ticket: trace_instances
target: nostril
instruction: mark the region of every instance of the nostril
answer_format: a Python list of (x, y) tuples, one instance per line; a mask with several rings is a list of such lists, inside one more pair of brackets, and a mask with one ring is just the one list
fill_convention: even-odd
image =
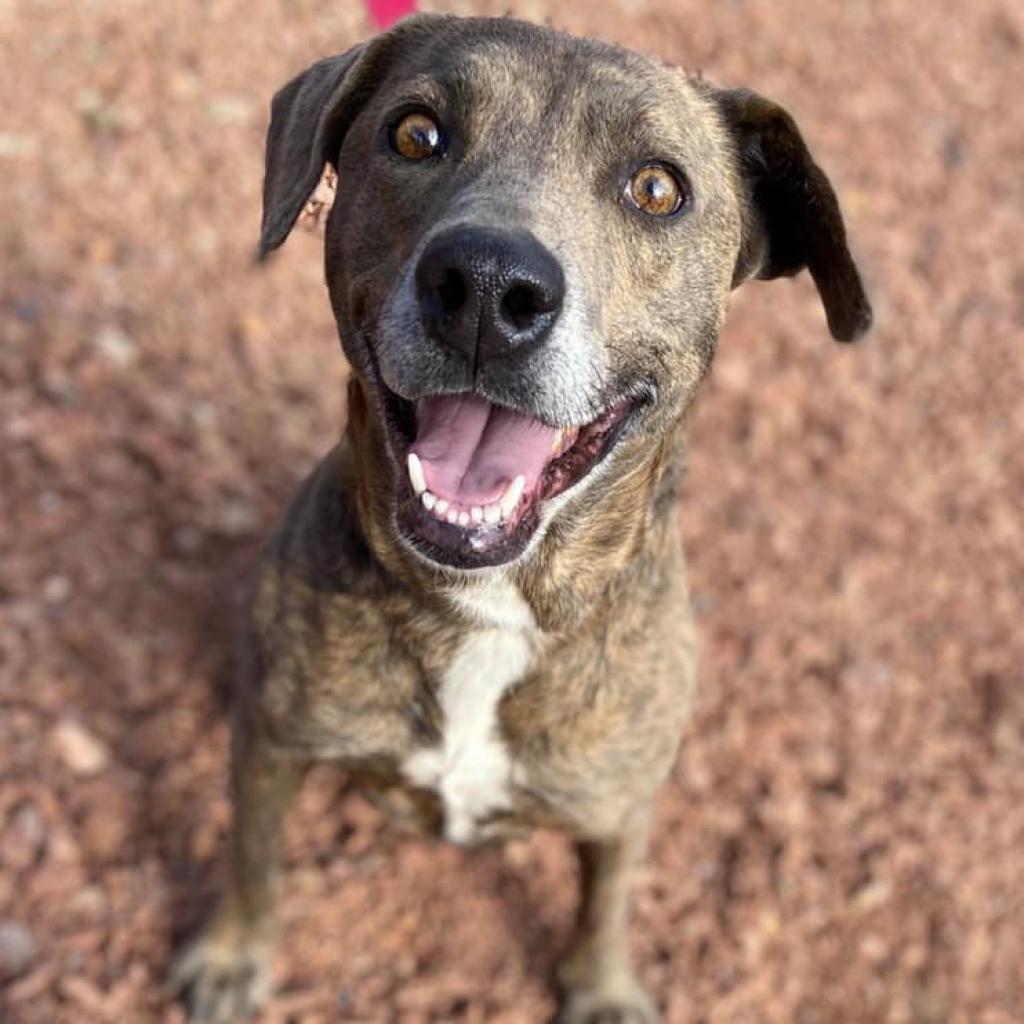
[(454, 268), (448, 268), (444, 272), (435, 290), (439, 313), (443, 315), (450, 315), (456, 313), (465, 305), (467, 297), (467, 287), (465, 278), (461, 272)]
[(427, 273), (419, 273), (418, 278), (418, 289), (420, 305), (425, 314), (439, 322), (448, 323), (466, 306), (469, 297), (467, 280), (459, 269), (451, 267), (440, 269), (429, 268)]
[(541, 295), (532, 287), (520, 284), (512, 287), (503, 297), (501, 301), (501, 315), (516, 331), (522, 331), (533, 325), (539, 314), (545, 311)]

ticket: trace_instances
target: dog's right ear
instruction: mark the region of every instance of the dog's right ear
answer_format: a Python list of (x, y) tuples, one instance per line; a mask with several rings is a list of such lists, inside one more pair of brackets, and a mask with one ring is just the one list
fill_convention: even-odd
[(326, 163), (336, 155), (347, 125), (353, 116), (351, 109), (361, 75), (360, 67), (370, 44), (359, 44), (341, 55), (319, 61), (282, 87), (273, 98), (266, 146), (262, 221), (258, 257), (263, 260), (284, 242), (308, 199), (319, 181)]
[(410, 39), (429, 36), (445, 18), (437, 15), (420, 15), (404, 20), (387, 32), (340, 55), (317, 62), (280, 89), (272, 100), (270, 125), (267, 133), (262, 222), (258, 256), (262, 261), (284, 242), (318, 182), (326, 164), (335, 162), (347, 130), (386, 75), (397, 54), (408, 46)]

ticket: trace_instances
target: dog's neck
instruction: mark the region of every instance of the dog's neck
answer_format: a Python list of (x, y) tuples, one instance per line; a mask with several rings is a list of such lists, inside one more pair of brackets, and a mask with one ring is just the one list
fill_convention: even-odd
[[(612, 468), (588, 485), (585, 501), (570, 500), (556, 512), (543, 535), (521, 559), (506, 568), (466, 573), (436, 568), (410, 551), (395, 535), (393, 523), (393, 468), (377, 418), (370, 414), (362, 384), (354, 379), (350, 386), (347, 433), (355, 464), (356, 509), (360, 526), (372, 553), (388, 573), (419, 593), (427, 605), (472, 619), (472, 595), (488, 578), (497, 581), (503, 593), (518, 592), (537, 627), (546, 632), (561, 632), (579, 626), (586, 618), (613, 602), (617, 588), (645, 578), (666, 558), (667, 546), (678, 544), (676, 509), (684, 459), (681, 425), (656, 446), (638, 445), (623, 453)], [(519, 624), (510, 620), (507, 625), (513, 629)]]

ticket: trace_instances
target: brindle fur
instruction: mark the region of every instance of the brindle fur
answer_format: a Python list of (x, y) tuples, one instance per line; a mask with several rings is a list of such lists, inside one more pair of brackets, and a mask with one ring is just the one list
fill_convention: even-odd
[[(262, 561), (246, 645), (250, 664), (240, 687), (231, 765), (235, 815), (225, 899), (206, 932), (179, 960), (177, 982), (191, 987), (193, 1016), (210, 1022), (236, 1019), (262, 999), (272, 934), (272, 885), (281, 818), (307, 764), (334, 760), (422, 828), (437, 831), (445, 815), (434, 794), (409, 787), (399, 767), (412, 750), (438, 742), (443, 726), (437, 685), (466, 632), (503, 626), (481, 620), (455, 597), (498, 577), (532, 612), (530, 669), (499, 704), (500, 732), (516, 767), (513, 809), (482, 825), (485, 837), (502, 837), (545, 824), (567, 830), (579, 845), (583, 893), (575, 939), (559, 973), (566, 1022), (655, 1021), (656, 1012), (633, 978), (625, 940), (629, 875), (643, 851), (649, 803), (670, 767), (694, 690), (695, 643), (677, 521), (684, 413), (709, 365), (731, 287), (750, 276), (772, 277), (811, 268), (835, 335), (847, 341), (867, 328), (870, 312), (849, 254), (835, 197), (786, 113), (750, 92), (723, 92), (631, 53), (513, 21), (422, 16), (338, 58), (319, 63), (277, 94), (268, 138), (263, 253), (282, 243), (327, 161), (337, 165), (341, 189), (326, 230), (327, 281), (343, 345), (353, 369), (346, 436), (304, 483)], [(512, 565), (472, 576), (427, 563), (395, 535), (396, 466), (383, 434), (374, 367), (389, 290), (430, 230), (455, 211), (484, 223), (526, 225), (568, 265), (579, 269), (588, 317), (585, 356), (602, 370), (584, 395), (559, 387), (515, 398), (552, 423), (580, 422), (599, 411), (607, 383), (640, 379), (653, 384), (658, 400), (578, 496), (561, 504), (537, 542)], [(392, 173), (380, 152), (380, 123), (399, 98), (427, 98), (460, 124), (458, 171)], [(625, 215), (614, 200), (615, 176), (636, 160), (664, 150), (678, 156), (693, 180), (699, 204), (689, 219), (668, 226)], [(460, 389), (451, 366), (414, 348), (387, 352), (391, 375), (427, 375), (443, 390)], [(540, 368), (558, 384), (559, 364)]]

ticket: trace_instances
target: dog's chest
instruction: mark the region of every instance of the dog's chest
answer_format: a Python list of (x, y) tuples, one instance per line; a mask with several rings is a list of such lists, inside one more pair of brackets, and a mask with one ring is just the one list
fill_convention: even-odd
[(437, 695), (443, 724), (440, 744), (414, 751), (402, 764), (402, 772), (414, 785), (436, 791), (443, 805), (445, 837), (456, 842), (467, 843), (481, 836), (491, 818), (511, 809), (515, 764), (499, 733), (498, 709), (504, 695), (525, 675), (531, 661), (533, 617), (524, 601), (509, 584), (495, 583), (473, 591), (462, 591), (454, 598), (482, 624), (464, 634), (441, 679)]

